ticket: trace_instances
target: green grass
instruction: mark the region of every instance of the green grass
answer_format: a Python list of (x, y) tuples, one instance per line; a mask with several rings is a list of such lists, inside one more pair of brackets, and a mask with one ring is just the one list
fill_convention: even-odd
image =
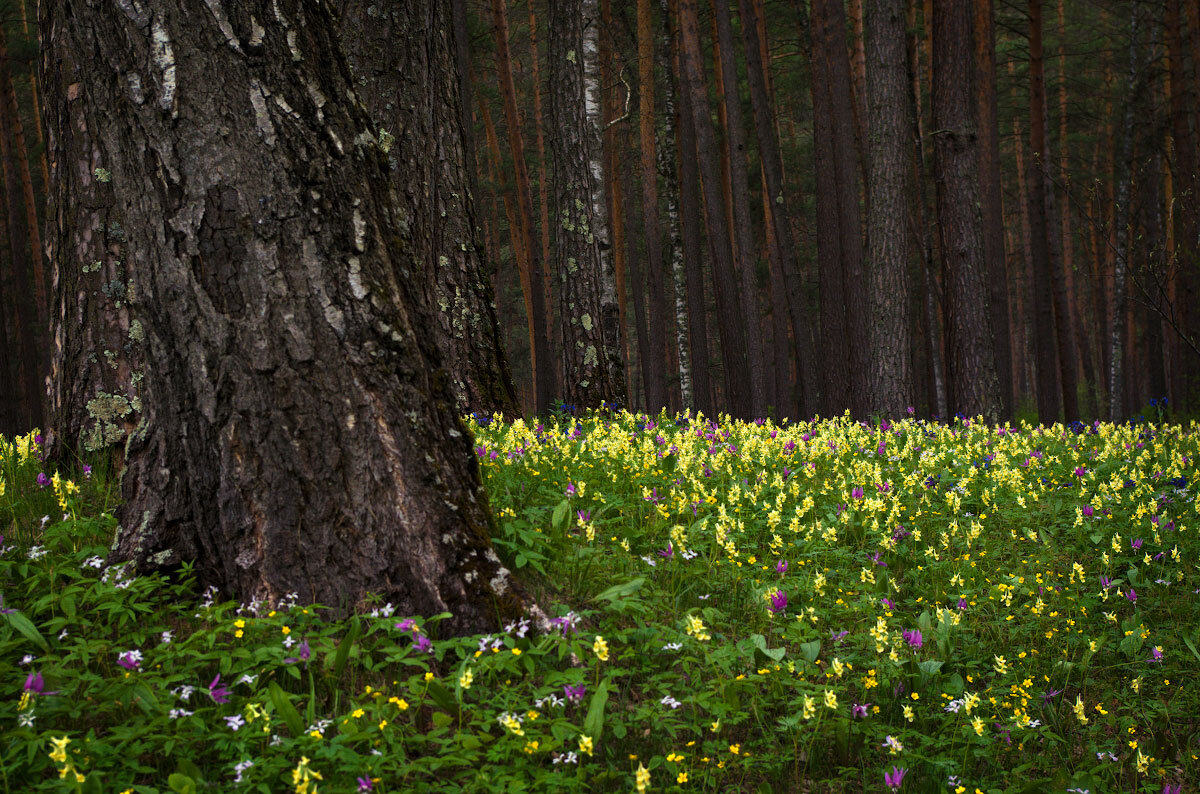
[(6, 532), (0, 570), (6, 613), (0, 616), (0, 791), (356, 791), (368, 785), (375, 791), (884, 791), (886, 774), (907, 769), (900, 791), (1149, 791), (1200, 778), (1198, 554), (1195, 474), (1200, 438), (1196, 424), (996, 429), (975, 423), (940, 426), (908, 421), (884, 430), (841, 420), (778, 426), (603, 413), (550, 419), (541, 429), (520, 422), (471, 424), (497, 524), (496, 549), (561, 628), (511, 625), (489, 637), (442, 638), (437, 617), (392, 615), (386, 605), (343, 622), (324, 619), (320, 607), (228, 603), (198, 590), (186, 570), (170, 581), (97, 567), (115, 528), (111, 477), (100, 471), (41, 486), (36, 445), (8, 444), (0, 450)]

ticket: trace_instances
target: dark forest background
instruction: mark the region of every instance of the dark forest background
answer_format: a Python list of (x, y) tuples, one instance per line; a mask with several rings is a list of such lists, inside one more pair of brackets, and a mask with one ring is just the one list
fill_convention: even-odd
[[(1200, 267), (1198, 263), (1197, 138), (1200, 126), (1200, 4), (1194, 0), (987, 0), (935, 5), (929, 0), (586, 0), (582, 53), (559, 45), (554, 3), (455, 0), (456, 39), (476, 218), (495, 292), (503, 343), (523, 410), (623, 397), (632, 408), (696, 408), (747, 417), (852, 414), (984, 415), (1049, 421), (1125, 417), (1165, 407), (1178, 415), (1200, 407)], [(37, 74), (36, 10), (24, 1), (0, 5), (0, 158), (3, 178), (0, 333), (0, 431), (42, 426), (48, 361), (49, 266), (41, 241), (48, 170)], [(547, 174), (555, 152), (588, 152), (602, 316), (570, 317), (570, 279), (550, 279), (560, 252), (551, 245), (562, 201)], [(592, 325), (604, 328), (617, 383), (600, 392), (571, 383), (569, 352), (582, 351)], [(553, 65), (560, 58), (583, 60), (587, 119), (570, 109)], [(105, 299), (120, 304), (125, 281), (104, 282)], [(96, 406), (97, 411), (130, 412), (136, 405)]]

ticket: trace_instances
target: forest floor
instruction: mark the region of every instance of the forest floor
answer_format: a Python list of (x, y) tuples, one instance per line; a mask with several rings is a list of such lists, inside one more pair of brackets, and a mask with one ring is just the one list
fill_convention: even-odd
[(632, 791), (1176, 792), (1200, 779), (1200, 503), (1196, 501), (1200, 427), (1157, 423), (1004, 427), (969, 422), (866, 425), (846, 419), (776, 424), (598, 413), (527, 423), (470, 420), (497, 526), (496, 549), (555, 621), (545, 633), (522, 620), (484, 637), (442, 638), (437, 615), (395, 615), (388, 604), (341, 622), (322, 618), (319, 607), (227, 603), (180, 578), (136, 577), (102, 564), (112, 533), (115, 480), (104, 471), (54, 475), (42, 466), (33, 434), (0, 444), (0, 589), (0, 791), (179, 792)]

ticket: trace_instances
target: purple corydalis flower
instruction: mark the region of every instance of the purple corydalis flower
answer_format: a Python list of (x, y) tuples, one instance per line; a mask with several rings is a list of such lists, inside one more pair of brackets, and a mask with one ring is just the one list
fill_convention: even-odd
[(788, 601), (787, 594), (782, 590), (778, 590), (771, 595), (769, 609), (774, 614), (782, 613), (786, 609)]
[(890, 599), (886, 598), (881, 598), (881, 604), (889, 610), (895, 610), (895, 604)]
[(1087, 473), (1087, 469), (1083, 467), (1076, 467), (1074, 470), (1074, 475), (1077, 477), (1083, 477)]
[(881, 561), (881, 552), (877, 552), (872, 556), (872, 561), (876, 566), (887, 567), (887, 563)]
[(130, 671), (135, 671), (139, 669), (141, 661), (141, 653), (137, 651), (126, 651), (118, 656), (117, 664)]
[(415, 646), (417, 650), (425, 652), (432, 652), (432, 642), (426, 635), (419, 635), (415, 641)]
[(1131, 601), (1132, 603), (1136, 603), (1138, 597), (1135, 590), (1131, 587), (1126, 594), (1127, 599)]
[(1086, 517), (1092, 517), (1094, 514), (1094, 508), (1090, 504), (1084, 506), (1082, 510), (1082, 514)]
[(1138, 538), (1131, 541), (1131, 545), (1134, 550), (1140, 550), (1143, 544), (1143, 539)]
[(864, 492), (863, 488), (859, 487), (852, 488), (852, 498), (856, 500), (862, 500), (864, 497)]
[(853, 704), (852, 709), (852, 718), (865, 718), (868, 713), (869, 703), (864, 704)]
[(674, 555), (673, 544), (669, 540), (667, 548), (658, 552), (658, 556), (668, 559), (673, 559)]
[(964, 598), (960, 598), (956, 607), (960, 610), (966, 610), (968, 606), (967, 602)]
[(401, 631), (415, 631), (415, 621), (411, 618), (407, 618), (393, 625), (395, 628)]
[(786, 560), (780, 560), (777, 564), (775, 569), (778, 574), (781, 575), (785, 574), (788, 568), (788, 564)]
[(83, 469), (83, 473), (86, 479), (91, 477), (92, 471), (92, 466), (84, 464)]
[(47, 487), (51, 483), (49, 478), (43, 471), (37, 475), (36, 481), (39, 486), (43, 488)]
[(228, 689), (220, 683), (220, 673), (212, 681), (208, 687), (210, 696), (213, 701), (221, 704), (229, 702)]
[(579, 522), (586, 524), (592, 520), (590, 510), (577, 510), (576, 515)]
[(571, 497), (576, 496), (577, 492), (575, 485), (571, 482), (569, 482), (566, 488), (565, 493), (566, 496)]
[(831, 631), (831, 640), (835, 645), (841, 643), (843, 639), (847, 636), (849, 632), (845, 630), (838, 632)]
[(1109, 589), (1112, 585), (1112, 581), (1109, 577), (1105, 575), (1100, 575), (1100, 583), (1103, 589)]
[(907, 773), (907, 769), (896, 767), (894, 765), (891, 772), (885, 772), (885, 785), (894, 792), (898, 790), (902, 784), (904, 778)]
[(36, 694), (41, 694), (44, 689), (44, 680), (42, 674), (40, 673), (30, 673), (27, 678), (24, 685), (24, 691)]
[(1161, 662), (1163, 657), (1163, 652), (1156, 646), (1151, 649), (1151, 660), (1155, 662)]
[(373, 784), (369, 777), (361, 776), (357, 777), (358, 791), (361, 792), (370, 792), (373, 788)]
[(587, 688), (585, 684), (579, 684), (577, 685), (564, 685), (563, 690), (566, 699), (576, 703), (581, 702), (585, 695)]
[(914, 649), (920, 649), (923, 645), (923, 636), (920, 630), (916, 629), (917, 630), (907, 630), (903, 632), (903, 639)]
[(1182, 788), (1182, 784), (1175, 784), (1165, 783), (1160, 794), (1181, 794)]

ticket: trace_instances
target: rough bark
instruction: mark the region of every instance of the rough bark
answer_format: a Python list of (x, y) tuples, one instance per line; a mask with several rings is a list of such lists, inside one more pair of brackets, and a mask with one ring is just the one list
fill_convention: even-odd
[(951, 410), (970, 416), (982, 415), (992, 422), (999, 417), (1000, 403), (989, 313), (979, 309), (987, 305), (986, 268), (983, 258), (982, 224), (979, 208), (977, 133), (971, 82), (971, 8), (955, 0), (935, 0), (933, 18), (933, 72), (934, 162), (938, 217), (945, 288), (947, 340)]
[(1012, 388), (1011, 334), (1009, 326), (1008, 290), (1001, 199), (1000, 143), (996, 75), (995, 26), (993, 0), (974, 0), (975, 19), (976, 87), (979, 138), (981, 207), (984, 236), (984, 254), (988, 277), (988, 307), (991, 317), (1003, 416), (1011, 416), (1014, 408), (1014, 394)]
[[(720, 177), (717, 170), (718, 152), (703, 83), (696, 6), (696, 0), (679, 0), (679, 16), (682, 42), (681, 61), (683, 92), (689, 95), (687, 100), (704, 196), (709, 246), (713, 259), (714, 288), (716, 293), (718, 324), (724, 370), (726, 408), (734, 417), (746, 419), (752, 416), (751, 391), (745, 377), (748, 366), (748, 355), (743, 324), (739, 316), (740, 310), (738, 279), (729, 245), (730, 235), (724, 211)], [(685, 152), (682, 157), (692, 157), (691, 152)]]
[(583, 8), (581, 0), (551, 4), (548, 23), (552, 177), (553, 257), (560, 298), (559, 314), (562, 337), (563, 385), (564, 401), (580, 409), (608, 403), (625, 403), (625, 389), (621, 368), (610, 367), (618, 339), (609, 337), (602, 306), (602, 269), (593, 199), (595, 191), (584, 70)]
[[(113, 7), (98, 0), (59, 0), (41, 5), (42, 75), (55, 104), (75, 94), (85, 104), (112, 193), (110, 215), (125, 229), (131, 312), (144, 328), (143, 417), (128, 441), (119, 532), (109, 562), (133, 562), (140, 571), (166, 570), (192, 560), (198, 580), (234, 598), (275, 602), (289, 593), (347, 612), (375, 592), (405, 614), (453, 613), (442, 626), (457, 633), (487, 630), (522, 601), (490, 545), (491, 516), (469, 439), (457, 416), (452, 386), (436, 342), (433, 268), (439, 253), (435, 229), (412, 196), (397, 193), (337, 40), (336, 20), (326, 5), (284, 0), (209, 5), (199, 12), (168, 0)], [(437, 64), (451, 64), (446, 36), (418, 30)], [(74, 53), (88, 53), (77, 84), (65, 85), (61, 64)]]
[[(1168, 0), (1165, 30), (1168, 56), (1168, 76), (1173, 162), (1168, 163), (1175, 201), (1168, 197), (1167, 206), (1174, 209), (1174, 226), (1168, 229), (1173, 242), (1174, 256), (1168, 264), (1174, 289), (1171, 302), (1178, 327), (1168, 335), (1172, 361), (1171, 402), (1181, 411), (1194, 409), (1200, 396), (1200, 358), (1180, 338), (1180, 332), (1194, 344), (1200, 345), (1200, 207), (1197, 202), (1200, 195), (1200, 178), (1197, 148), (1200, 126), (1200, 85), (1188, 82), (1185, 74), (1180, 0)], [(1193, 68), (1200, 73), (1200, 43), (1193, 38)], [(1190, 8), (1189, 15), (1200, 18), (1200, 9)], [(1190, 32), (1193, 37), (1200, 35), (1200, 28)]]
[(1122, 169), (1113, 203), (1116, 253), (1113, 270), (1112, 309), (1112, 320), (1110, 329), (1108, 381), (1109, 385), (1109, 419), (1116, 422), (1124, 414), (1125, 380), (1125, 364), (1127, 279), (1131, 244), (1129, 196), (1132, 177), (1133, 117), (1135, 94), (1139, 81), (1139, 65), (1137, 41), (1140, 16), (1140, 2), (1134, 0), (1130, 5), (1127, 91), (1121, 126), (1121, 146), (1120, 165)]
[(788, 317), (796, 351), (798, 376), (798, 401), (781, 407), (787, 412), (794, 409), (809, 417), (818, 411), (817, 369), (809, 318), (805, 311), (806, 304), (802, 272), (797, 259), (797, 245), (792, 234), (789, 204), (784, 186), (783, 168), (778, 136), (775, 131), (773, 108), (768, 86), (766, 61), (763, 55), (767, 44), (761, 30), (764, 22), (758, 0), (740, 0), (739, 6), (746, 51), (748, 80), (766, 192), (771, 218), (770, 228), (773, 233), (773, 247), (779, 257), (778, 265), (786, 297)]
[[(688, 343), (694, 388), (694, 409), (712, 417), (715, 409), (711, 375), (711, 359), (708, 341), (708, 322), (704, 294), (701, 215), (699, 199), (700, 187), (691, 97), (683, 72), (682, 36), (677, 23), (672, 32), (676, 81), (678, 87), (679, 115), (676, 127), (681, 239), (687, 308)], [(677, 4), (671, 18), (678, 20)]]
[(558, 388), (559, 368), (553, 352), (561, 348), (561, 337), (552, 312), (554, 308), (551, 271), (551, 245), (550, 240), (548, 156), (546, 152), (543, 109), (537, 22), (533, 4), (529, 3), (529, 38), (531, 66), (533, 109), (533, 119), (537, 157), (537, 170), (541, 264), (541, 286), (548, 338), (548, 360), (550, 364), (550, 378), (554, 388)]
[(768, 404), (759, 300), (755, 250), (750, 206), (746, 140), (736, 64), (736, 53), (727, 0), (715, 0), (713, 7), (720, 52), (719, 65), (724, 85), (725, 128), (730, 169), (734, 261), (739, 277), (741, 305), (745, 333), (752, 412), (755, 417), (765, 417)]
[[(492, 0), (493, 28), (497, 51), (496, 56), (498, 77), (504, 106), (509, 146), (514, 165), (514, 176), (523, 248), (527, 256), (530, 286), (529, 304), (533, 313), (534, 339), (532, 355), (535, 386), (535, 410), (540, 413), (549, 409), (555, 397), (558, 369), (552, 359), (550, 329), (552, 320), (547, 289), (538, 289), (545, 284), (549, 261), (544, 255), (544, 249), (535, 246), (534, 222), (528, 172), (510, 55), (506, 0)], [(541, 188), (544, 194), (548, 185), (542, 174)]]
[(869, 144), (868, 261), (867, 271), (870, 306), (870, 386), (865, 407), (869, 412), (900, 418), (912, 403), (913, 381), (910, 360), (910, 338), (907, 245), (909, 228), (907, 179), (909, 156), (907, 149), (908, 103), (904, 8), (903, 0), (867, 0), (866, 39)]
[[(600, 0), (602, 22), (599, 32), (599, 59), (602, 100), (602, 152), (606, 216), (609, 220), (611, 260), (613, 265), (618, 314), (618, 336), (625, 382), (632, 387), (632, 376), (627, 315), (627, 262), (625, 241), (624, 182), (618, 164), (617, 138), (622, 102), (614, 78), (614, 59), (612, 33), (614, 25), (610, 0)], [(532, 25), (532, 4), (530, 4), (531, 18)]]
[(353, 73), (357, 93), (378, 128), (377, 137), (385, 142), (386, 154), (396, 191), (411, 198), (414, 212), (428, 219), (436, 251), (434, 296), (440, 332), (437, 337), (460, 412), (503, 413), (511, 417), (521, 415), (502, 342), (486, 260), (476, 229), (467, 148), (464, 144), (463, 103), (450, 4), (437, 3), (381, 7), (357, 0), (342, 0), (339, 18), (339, 35)]

